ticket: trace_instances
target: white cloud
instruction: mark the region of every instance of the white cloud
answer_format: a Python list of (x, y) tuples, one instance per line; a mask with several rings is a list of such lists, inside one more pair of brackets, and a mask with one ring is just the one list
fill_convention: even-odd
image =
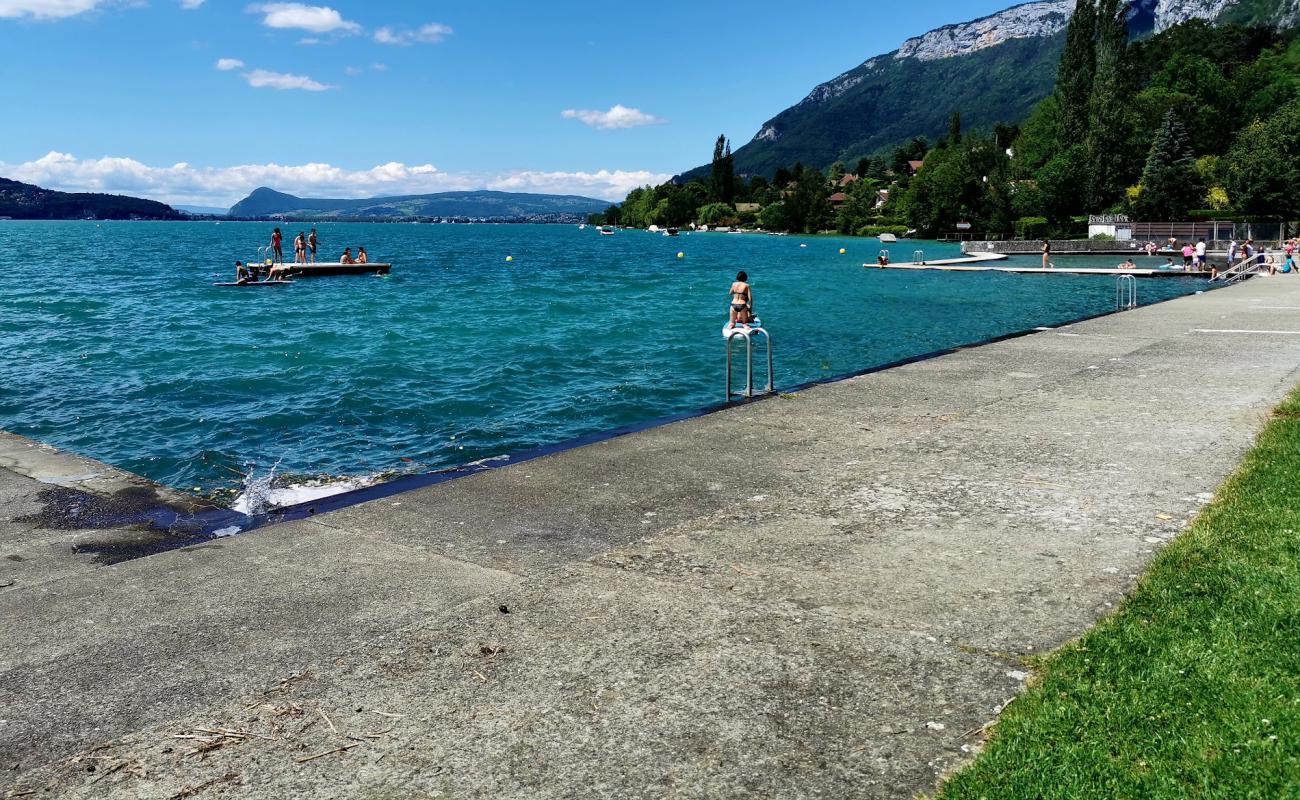
[(242, 68), (246, 65), (242, 60), (231, 58), (221, 58), (216, 63), (216, 69), (223, 71), (229, 71)]
[(29, 16), (36, 19), (61, 19), (77, 15), (94, 9), (104, 4), (105, 0), (0, 0), (0, 18), (17, 18)]
[(242, 75), (250, 86), (256, 88), (272, 88), (280, 90), (300, 90), (317, 92), (330, 90), (336, 87), (318, 82), (309, 77), (277, 72), (261, 69), (255, 69)]
[(248, 6), (246, 11), (265, 15), (261, 23), (268, 27), (280, 29), (297, 29), (319, 34), (335, 32), (348, 33), (358, 33), (362, 29), (359, 24), (347, 20), (335, 9), (325, 6), (311, 6), (301, 3), (282, 3), (256, 4)]
[(663, 123), (667, 120), (643, 112), (638, 109), (616, 104), (606, 111), (569, 109), (562, 112), (561, 116), (566, 119), (576, 119), (589, 126), (604, 130), (629, 128)]
[(604, 170), (593, 172), (557, 172), (527, 171), (495, 174), (447, 173), (430, 164), (412, 165), (394, 162), (356, 171), (321, 163), (294, 165), (252, 164), (223, 167), (198, 167), (183, 162), (167, 167), (154, 167), (130, 158), (79, 159), (70, 154), (51, 152), (38, 160), (17, 164), (0, 163), (0, 174), (21, 181), (64, 191), (86, 191), (131, 194), (178, 204), (228, 207), (261, 185), (302, 196), (360, 198), (364, 197), (489, 188), (504, 191), (523, 191), (582, 195), (621, 201), (633, 187), (667, 181), (672, 176), (644, 171)]
[(181, 8), (188, 10), (192, 10), (197, 9), (202, 6), (205, 0), (181, 0)]
[(391, 45), (407, 46), (418, 43), (437, 43), (442, 41), (454, 32), (451, 27), (440, 23), (430, 23), (413, 30), (409, 29), (396, 29), (389, 27), (382, 27), (375, 31), (373, 38), (377, 43)]
[(596, 172), (558, 172), (524, 171), (495, 176), (486, 183), (487, 188), (503, 191), (572, 194), (622, 201), (632, 189), (649, 184), (658, 185), (668, 181), (673, 175), (641, 171), (609, 170), (603, 169)]

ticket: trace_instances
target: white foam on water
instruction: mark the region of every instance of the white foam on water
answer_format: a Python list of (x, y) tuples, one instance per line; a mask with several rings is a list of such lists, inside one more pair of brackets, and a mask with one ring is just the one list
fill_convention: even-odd
[(238, 526), (231, 526), (229, 527), (222, 528), (213, 532), (213, 536), (217, 538), (222, 538), (236, 535), (243, 529)]
[(245, 489), (232, 504), (232, 510), (252, 516), (273, 510), (315, 501), (370, 486), (378, 482), (378, 476), (364, 476), (338, 479), (324, 478), (280, 485), (274, 485), (274, 472), (264, 479), (248, 478), (245, 483)]

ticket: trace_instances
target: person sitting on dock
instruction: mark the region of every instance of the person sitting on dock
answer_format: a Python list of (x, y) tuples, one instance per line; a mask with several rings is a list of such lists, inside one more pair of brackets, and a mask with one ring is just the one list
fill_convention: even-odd
[(882, 269), (890, 264), (889, 255), (886, 251), (881, 251), (878, 257), (878, 266)]
[(357, 264), (368, 264), (368, 256), (364, 246), (360, 246), (358, 249), (358, 253), (356, 259)]
[(750, 324), (753, 320), (753, 311), (752, 290), (748, 283), (748, 278), (746, 272), (740, 271), (730, 288), (731, 303), (730, 308), (730, 327), (735, 327), (739, 324)]
[(1136, 263), (1129, 258), (1126, 258), (1123, 262), (1118, 265), (1118, 270), (1129, 270), (1136, 269), (1137, 267)]
[(257, 278), (242, 262), (237, 260), (235, 263), (236, 271), (236, 283), (239, 285), (244, 285), (252, 282), (256, 282)]
[(356, 263), (353, 257), (352, 252), (350, 247), (346, 247), (344, 253), (340, 260), (340, 264), (352, 264)]

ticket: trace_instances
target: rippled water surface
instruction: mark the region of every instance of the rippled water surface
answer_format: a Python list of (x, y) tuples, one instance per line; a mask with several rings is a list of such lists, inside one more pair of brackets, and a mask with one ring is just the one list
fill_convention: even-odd
[[(0, 427), (94, 457), (178, 487), (216, 489), (236, 484), (247, 469), (346, 476), (444, 467), (702, 407), (722, 400), (727, 289), (738, 268), (749, 271), (758, 311), (775, 339), (778, 387), (837, 375), (946, 347), (1104, 311), (1114, 307), (1114, 280), (1106, 277), (931, 273), (863, 270), (881, 248), (870, 240), (701, 234), (671, 238), (627, 230), (608, 238), (569, 226), (318, 224), (323, 256), (364, 244), (374, 260), (395, 263), (391, 277), (320, 278), (278, 288), (213, 288), (213, 280), (233, 280), (232, 260), (252, 256), (271, 226), (253, 223), (2, 223), (0, 229)], [(1203, 289), (1204, 281), (1182, 278), (1141, 281), (1143, 303)], [(923, 247), (929, 259), (959, 255), (952, 244), (901, 242), (890, 247), (897, 262)]]

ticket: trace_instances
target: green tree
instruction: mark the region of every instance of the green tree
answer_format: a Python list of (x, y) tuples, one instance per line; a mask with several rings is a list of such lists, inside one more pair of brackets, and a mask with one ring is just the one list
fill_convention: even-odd
[(1259, 217), (1294, 220), (1300, 217), (1300, 160), (1295, 155), (1300, 152), (1300, 100), (1290, 103), (1271, 116), (1267, 122), (1257, 121), (1241, 132), (1232, 148), (1219, 164), (1219, 170), (1225, 181), (1228, 194), (1237, 212)]
[(1187, 214), (1204, 196), (1205, 185), (1198, 173), (1186, 129), (1172, 109), (1166, 115), (1151, 147), (1142, 176), (1140, 194), (1134, 208), (1135, 215), (1150, 221), (1175, 221), (1185, 219)]
[(713, 226), (732, 220), (736, 217), (735, 211), (730, 205), (723, 203), (709, 203), (699, 208), (697, 219), (698, 224)]
[(1082, 137), (1087, 130), (1096, 64), (1097, 13), (1094, 0), (1078, 0), (1068, 28), (1064, 49), (1059, 63), (1056, 90), (1054, 96), (1058, 116), (1054, 129), (1068, 136)]
[(733, 203), (735, 199), (735, 183), (734, 162), (729, 141), (725, 135), (720, 135), (716, 141), (711, 168), (709, 191), (709, 201), (716, 202)]
[[(1086, 205), (1089, 210), (1103, 210), (1116, 202), (1137, 171), (1129, 148), (1131, 121), (1127, 105), (1131, 98), (1126, 61), (1128, 38), (1126, 20), (1129, 3), (1125, 0), (1099, 0), (1097, 11), (1096, 68), (1090, 100), (1086, 142), (1091, 175), (1087, 188)], [(1069, 130), (1062, 130), (1063, 135), (1070, 136)]]

